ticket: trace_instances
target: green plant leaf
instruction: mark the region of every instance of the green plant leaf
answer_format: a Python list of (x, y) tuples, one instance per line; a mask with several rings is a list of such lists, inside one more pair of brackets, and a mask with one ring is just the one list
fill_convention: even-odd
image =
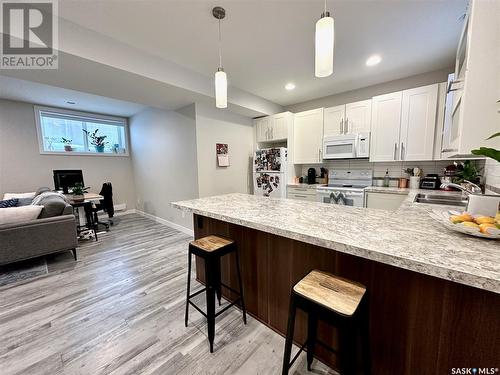
[(500, 132), (496, 133), (487, 138), (487, 140), (489, 140), (496, 137), (500, 136)]
[[(492, 148), (485, 147), (481, 147), (478, 149), (472, 150), (471, 153), (475, 155), (481, 156), (485, 156), (493, 159), (499, 162), (500, 162), (500, 151)], [(491, 138), (495, 136), (498, 136), (500, 133), (496, 133), (498, 134), (492, 136)]]

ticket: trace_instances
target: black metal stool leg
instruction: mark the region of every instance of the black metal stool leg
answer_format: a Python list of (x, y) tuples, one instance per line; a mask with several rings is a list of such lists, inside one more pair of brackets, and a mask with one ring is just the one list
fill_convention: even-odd
[(217, 298), (219, 306), (221, 306), (221, 299), (222, 295), (221, 290), (221, 259), (220, 257), (218, 258), (213, 260), (214, 269), (213, 271), (214, 285)]
[(188, 325), (188, 318), (189, 306), (190, 286), (191, 269), (192, 263), (192, 255), (190, 249), (188, 252), (188, 268), (187, 287), (186, 303), (185, 312), (185, 327), (189, 326)]
[(285, 343), (282, 372), (282, 375), (287, 375), (289, 371), (290, 363), (291, 351), (293, 343), (294, 332), (295, 318), (296, 312), (295, 299), (293, 291), (292, 291), (290, 299), (289, 313), (287, 329), (287, 334)]
[(307, 367), (308, 371), (311, 371), (311, 367), (313, 360), (314, 353), (316, 340), (317, 328), (317, 317), (315, 312), (311, 311), (308, 314), (308, 323), (307, 346)]
[(209, 258), (205, 258), (205, 271), (206, 293), (207, 315), (208, 336), (210, 348), (210, 352), (213, 353), (213, 346), (215, 334), (215, 292), (213, 272), (213, 262)]
[(244, 299), (243, 288), (241, 275), (238, 251), (238, 249), (235, 250), (235, 254), (237, 273), (239, 286), (240, 296), (240, 301), (243, 313), (243, 320), (245, 325), (247, 324), (246, 311), (246, 309)]

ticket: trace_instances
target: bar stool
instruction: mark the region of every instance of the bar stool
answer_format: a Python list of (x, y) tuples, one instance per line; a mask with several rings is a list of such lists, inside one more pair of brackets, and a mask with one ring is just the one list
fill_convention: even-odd
[[(364, 374), (370, 373), (368, 330), (367, 301), (364, 297), (366, 289), (363, 285), (319, 270), (313, 270), (294, 286), (291, 293), (287, 333), (285, 345), (282, 371), (283, 375), (288, 374), (290, 368), (303, 350), (307, 347), (307, 368), (310, 372), (316, 343), (333, 353), (337, 352), (316, 338), (318, 318), (336, 326), (345, 336), (340, 345), (341, 351), (340, 355), (341, 371), (342, 375), (355, 373), (356, 351), (356, 330), (361, 331), (362, 341)], [(293, 342), (296, 308), (300, 308), (308, 314), (307, 340), (290, 362), (291, 352)]]
[[(208, 336), (210, 347), (210, 352), (213, 353), (213, 345), (215, 334), (215, 318), (237, 303), (239, 302), (243, 312), (243, 320), (245, 325), (247, 324), (242, 284), (237, 247), (233, 240), (213, 235), (190, 241), (188, 255), (188, 268), (187, 295), (185, 313), (185, 326), (188, 327), (188, 316), (190, 304), (204, 316), (207, 318)], [(237, 275), (239, 286), (239, 292), (221, 282), (221, 274), (220, 263), (221, 257), (232, 252), (235, 253)], [(192, 254), (203, 258), (205, 262), (205, 281), (206, 287), (190, 295), (190, 280), (192, 261)], [(221, 287), (226, 288), (238, 296), (235, 300), (215, 314), (215, 294), (221, 306)], [(207, 312), (205, 313), (190, 300), (203, 292), (206, 291)]]

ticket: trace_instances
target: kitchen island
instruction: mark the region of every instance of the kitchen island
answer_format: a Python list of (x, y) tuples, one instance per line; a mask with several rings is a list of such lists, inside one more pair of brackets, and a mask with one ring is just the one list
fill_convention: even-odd
[[(176, 207), (193, 213), (195, 238), (215, 233), (235, 239), (239, 247), (247, 309), (253, 316), (280, 333), (285, 334), (290, 288), (312, 269), (317, 268), (363, 283), (368, 289), (370, 312), (370, 335), (372, 367), (374, 374), (449, 374), (455, 367), (499, 367), (498, 348), (500, 338), (500, 247), (498, 242), (474, 238), (450, 231), (428, 217), (429, 206), (413, 203), (414, 193), (410, 194), (397, 212), (282, 199), (272, 199), (243, 194), (232, 194), (172, 203)], [(322, 340), (338, 348), (336, 331), (327, 325), (318, 328)], [(222, 263), (224, 281), (230, 285), (237, 285), (230, 257)], [(306, 327), (304, 316), (298, 315), (295, 339), (299, 344), (305, 340)], [(334, 368), (336, 364), (335, 356), (323, 350), (318, 350), (318, 357)], [(197, 267), (199, 280), (204, 281), (202, 267)], [(230, 293), (225, 297), (234, 298)]]

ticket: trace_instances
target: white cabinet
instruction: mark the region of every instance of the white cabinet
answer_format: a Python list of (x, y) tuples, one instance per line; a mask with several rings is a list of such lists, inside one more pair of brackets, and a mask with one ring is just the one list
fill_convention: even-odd
[(315, 189), (311, 189), (304, 187), (305, 188), (299, 187), (293, 187), (289, 186), (287, 189), (287, 198), (290, 199), (300, 200), (307, 201), (312, 201), (312, 202), (316, 201), (316, 191)]
[(418, 161), (433, 160), (434, 140), (436, 124), (438, 93), (438, 84), (435, 84), (403, 91), (402, 104), (401, 127), (399, 155), (399, 160)]
[(500, 138), (486, 139), (500, 129), (500, 116), (496, 102), (499, 94), (497, 89), (498, 65), (498, 49), (499, 43), (498, 34), (493, 31), (498, 29), (498, 15), (500, 11), (500, 4), (496, 1), (484, 1), (472, 0), (469, 5), (469, 12), (464, 21), (464, 26), (457, 50), (454, 81), (449, 85), (449, 89), (452, 93), (451, 106), (448, 102), (446, 107), (451, 107), (451, 115), (445, 123), (445, 130), (443, 134), (443, 158), (466, 157), (471, 155), (471, 150), (481, 147), (500, 148)]
[(403, 201), (407, 198), (407, 195), (401, 194), (384, 193), (372, 192), (366, 192), (366, 207), (369, 208), (381, 209), (393, 211), (397, 210), (401, 205)]
[(414, 161), (433, 160), (433, 152), (437, 110), (438, 92), (438, 84), (434, 84), (400, 92), (377, 96), (372, 98), (372, 120), (370, 161), (374, 162), (385, 161)]
[(324, 136), (340, 135), (344, 133), (345, 106), (344, 104), (339, 106), (331, 107), (324, 109)]
[(391, 161), (398, 160), (398, 147), (400, 135), (401, 117), (402, 91), (378, 96), (372, 98), (372, 115), (371, 128), (370, 159), (371, 162), (386, 161)]
[(260, 143), (261, 142), (271, 142), (275, 141), (286, 140), (288, 136), (288, 130), (293, 122), (293, 114), (290, 112), (283, 112), (275, 115), (258, 118), (254, 119), (254, 123), (256, 134), (256, 141)]
[(297, 113), (296, 112), (294, 120), (294, 127), (293, 156), (295, 164), (299, 164), (318, 163), (322, 161), (322, 155), (323, 123), (323, 108), (316, 109)]
[(344, 134), (364, 132), (369, 132), (371, 127), (371, 99), (337, 106), (324, 109), (324, 136), (339, 135)]
[(351, 133), (370, 132), (371, 128), (371, 120), (372, 100), (371, 99), (367, 100), (351, 103), (347, 104), (346, 105), (345, 133)]

